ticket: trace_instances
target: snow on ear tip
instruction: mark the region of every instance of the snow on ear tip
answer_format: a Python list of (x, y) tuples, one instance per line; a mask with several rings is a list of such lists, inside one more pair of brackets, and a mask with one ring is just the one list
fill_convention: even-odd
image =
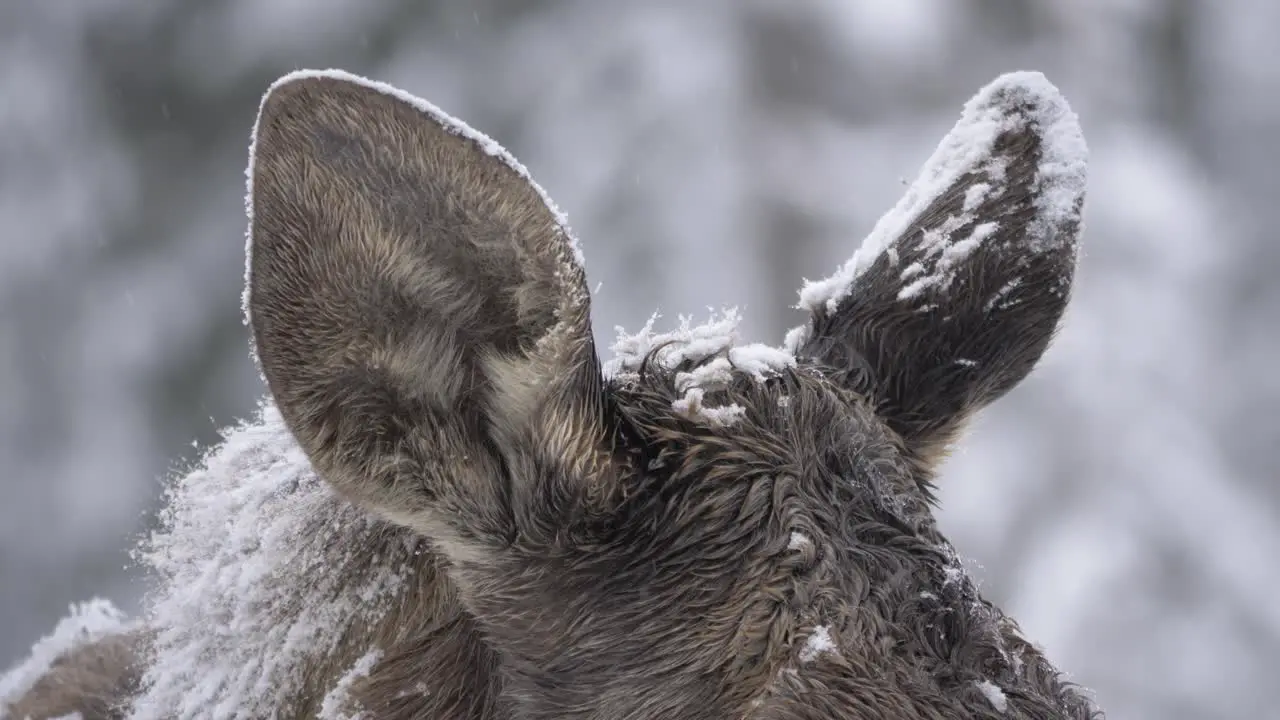
[(1036, 195), (1037, 219), (1028, 233), (1029, 247), (1034, 251), (1074, 242), (1076, 235), (1074, 226), (1080, 221), (1087, 180), (1088, 149), (1079, 120), (1060, 91), (1041, 72), (1019, 71), (1001, 75), (981, 90), (966, 107), (965, 114), (972, 116), (995, 112), (1005, 116), (1004, 132), (1030, 132), (1038, 137), (1039, 155), (1033, 191)]
[[(1035, 163), (1031, 187), (1037, 219), (1027, 238), (1029, 250), (1040, 251), (1074, 239), (1075, 232), (1056, 232), (1066, 225), (1078, 222), (1082, 207), (1087, 175), (1088, 150), (1078, 118), (1060, 91), (1039, 71), (1018, 71), (1000, 75), (976, 93), (965, 105), (960, 119), (940, 145), (927, 167), (948, 180), (957, 180), (961, 171), (970, 171), (982, 165), (987, 158), (1012, 151), (1007, 148), (1003, 151), (995, 144), (1001, 137), (1032, 136), (1036, 154), (1021, 157)], [(954, 162), (967, 157), (971, 162)]]
[(971, 104), (975, 106), (1002, 106), (1011, 108), (1028, 104), (1043, 105), (1065, 105), (1065, 99), (1057, 87), (1051, 83), (1043, 73), (1036, 71), (1013, 71), (998, 76), (975, 94)]
[[(978, 188), (972, 199), (1013, 190), (1009, 186), (997, 187), (1003, 179), (1002, 163), (1021, 158), (1035, 163), (1031, 186), (1024, 189), (1031, 194), (1034, 211), (1022, 240), (1022, 246), (1034, 253), (1058, 249), (1075, 244), (1084, 198), (1088, 150), (1077, 118), (1058, 89), (1039, 72), (1004, 73), (977, 92), (964, 106), (960, 118), (938, 146), (895, 207), (882, 216), (855, 254), (828, 279), (807, 282), (800, 292), (799, 308), (834, 313), (860, 276), (886, 254), (893, 263), (895, 243), (906, 238), (910, 229), (927, 220), (928, 208), (960, 184), (984, 173), (993, 181)], [(1003, 144), (1011, 137), (1022, 136), (1028, 143)], [(1025, 153), (1016, 158), (1007, 155), (1009, 151)]]
[(264, 103), (274, 96), (278, 96), (282, 90), (300, 86), (310, 85), (319, 87), (327, 82), (359, 86), (369, 86), (370, 81), (352, 73), (338, 69), (317, 70), (313, 69), (303, 69), (287, 73), (271, 83), (264, 94)]

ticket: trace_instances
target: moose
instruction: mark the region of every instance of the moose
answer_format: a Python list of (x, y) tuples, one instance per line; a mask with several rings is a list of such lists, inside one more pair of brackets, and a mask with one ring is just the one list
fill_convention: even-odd
[(255, 357), (269, 392), (256, 418), (237, 427), (193, 469), (170, 482), (158, 529), (140, 541), (136, 558), (155, 580), (140, 617), (129, 620), (103, 600), (81, 606), (0, 681), (0, 715), (11, 718), (352, 718), (458, 720), (667, 719), (821, 720), (1078, 719), (1103, 717), (1087, 693), (1066, 679), (1003, 611), (983, 599), (934, 519), (939, 465), (973, 415), (1023, 381), (1051, 343), (1071, 294), (1085, 192), (1087, 151), (1075, 113), (1039, 72), (1003, 74), (975, 95), (903, 197), (832, 277), (803, 285), (798, 300), (808, 319), (778, 346), (738, 343), (736, 313), (621, 337), (609, 362), (596, 350), (582, 253), (563, 216), (521, 165), (496, 143), (426, 102), (382, 83), (329, 69), (291, 73), (274, 82), (262, 100), (249, 151), (245, 310)]

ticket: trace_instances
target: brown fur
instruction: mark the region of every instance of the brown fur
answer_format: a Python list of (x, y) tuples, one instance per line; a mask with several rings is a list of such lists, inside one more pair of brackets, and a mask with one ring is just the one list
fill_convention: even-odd
[[(455, 589), (444, 572), (439, 555), (426, 551), (406, 559), (414, 566), (413, 583), (399, 594), (390, 611), (375, 623), (353, 623), (334, 654), (307, 668), (307, 678), (301, 693), (294, 699), (293, 718), (315, 717), (325, 696), (341, 676), (371, 647), (386, 649), (372, 674), (354, 684), (352, 710), (363, 710), (375, 718), (438, 718), (442, 720), (481, 720), (498, 716), (495, 710), (500, 688), (496, 654), (484, 643), (473, 618), (460, 606)], [(407, 533), (389, 525), (383, 542), (356, 557), (353, 562), (376, 567), (375, 557), (395, 558), (393, 546), (403, 546)]]
[[(352, 623), (335, 653), (305, 669), (308, 682), (287, 716), (312, 718), (332, 685), (372, 646), (385, 651), (369, 676), (353, 684), (351, 706), (377, 718), (482, 720), (702, 718), (809, 719), (1092, 718), (1100, 715), (965, 577), (933, 519), (930, 487), (936, 463), (968, 416), (1017, 385), (1043, 354), (1067, 303), (1079, 215), (1054, 228), (1061, 242), (1032, 250), (1018, 244), (1035, 216), (1034, 181), (1042, 140), (1034, 126), (1018, 125), (1001, 136), (993, 152), (1008, 157), (1009, 192), (988, 198), (977, 219), (1001, 221), (999, 234), (966, 258), (955, 281), (908, 304), (898, 300), (898, 265), (917, 260), (912, 240), (957, 212), (975, 176), (960, 179), (893, 245), (898, 259), (878, 259), (836, 308), (817, 309), (795, 365), (761, 382), (742, 372), (706, 393), (703, 403), (743, 407), (738, 421), (722, 428), (672, 410), (685, 389), (683, 375), (717, 359), (697, 356), (671, 368), (655, 359), (639, 372), (604, 381), (591, 339), (587, 287), (562, 229), (528, 180), (468, 139), (400, 99), (340, 78), (306, 78), (278, 85), (263, 103), (254, 166), (250, 312), (259, 361), (285, 421), (321, 475), (345, 497), (386, 519), (386, 530), (353, 563), (385, 562), (415, 537), (431, 546), (410, 556), (416, 577), (379, 621)], [(19, 704), (35, 717), (126, 693), (135, 675), (83, 673), (95, 664), (125, 667), (124, 654), (79, 653)], [(982, 682), (1003, 690), (1004, 710), (982, 693)], [(1000, 305), (990, 302), (1015, 277), (1024, 279)], [(826, 633), (830, 648), (805, 646)]]
[(139, 643), (145, 643), (145, 633), (133, 632), (127, 634), (110, 636), (74, 648), (55, 660), (48, 672), (37, 681), (22, 698), (7, 707), (0, 707), (0, 717), (38, 720), (61, 717), (78, 711), (82, 720), (122, 720), (126, 715), (125, 701), (137, 690), (142, 668), (137, 661)]

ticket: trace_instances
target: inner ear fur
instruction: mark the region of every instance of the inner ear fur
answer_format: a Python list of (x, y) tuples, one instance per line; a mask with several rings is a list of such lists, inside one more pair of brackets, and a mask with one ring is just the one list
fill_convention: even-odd
[[(597, 450), (600, 376), (589, 323), (589, 298), (579, 254), (559, 214), (519, 164), (494, 143), (417, 98), (344, 72), (294, 73), (273, 84), (263, 101), (254, 134), (249, 193), (251, 215), (246, 304), (260, 367), (284, 419), (319, 472), (340, 491), (385, 516), (435, 536), (506, 538), (528, 490), (511, 481), (511, 464), (532, 457), (580, 465)], [(551, 428), (549, 416), (567, 424)]]

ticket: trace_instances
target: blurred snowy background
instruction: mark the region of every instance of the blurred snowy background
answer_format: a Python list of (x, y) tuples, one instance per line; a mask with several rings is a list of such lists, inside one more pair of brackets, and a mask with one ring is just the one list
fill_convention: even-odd
[(270, 80), (293, 68), (338, 66), (399, 85), (458, 115), (508, 146), (568, 213), (602, 289), (595, 302), (596, 332), (607, 347), (617, 323), (636, 329), (654, 308), (705, 317), (707, 305), (741, 304), (747, 339), (777, 342), (802, 316), (791, 308), (802, 277), (824, 277), (845, 259), (919, 168), (972, 93), (1003, 70), (1039, 69), (1060, 86), (1082, 119), (1092, 156), (1085, 253), (1065, 330), (1039, 372), (980, 420), (944, 475), (942, 523), (995, 598), (1117, 718), (1275, 718), (1274, 682), (1280, 669), (1280, 375), (1272, 370), (1280, 348), (1280, 202), (1280, 64), (1272, 62), (1280, 5), (1270, 0), (813, 0), (367, 2), (279, 0), (20, 0), (0, 5), (0, 458), (0, 667), (14, 661), (76, 601), (103, 593), (125, 606), (140, 594), (129, 580), (127, 546), (151, 521), (162, 476), (195, 460), (220, 428), (249, 413), (262, 388), (250, 363), (239, 309), (243, 243), (243, 165), (258, 99)]

